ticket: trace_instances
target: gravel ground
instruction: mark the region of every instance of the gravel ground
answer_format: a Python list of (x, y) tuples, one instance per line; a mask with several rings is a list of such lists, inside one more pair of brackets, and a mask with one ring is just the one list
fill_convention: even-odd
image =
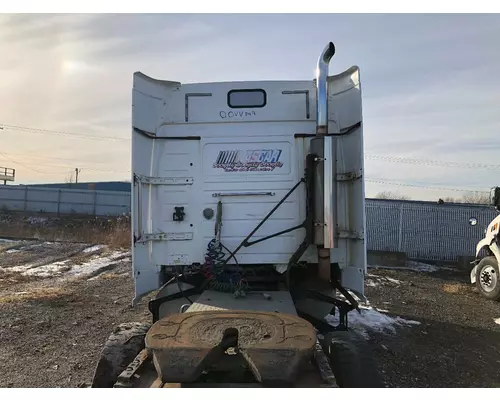
[(500, 317), (500, 303), (484, 300), (468, 282), (468, 273), (445, 270), (431, 273), (416, 272), (400, 270), (370, 269), (370, 274), (396, 279), (402, 283), (367, 287), (367, 295), (373, 304), (389, 310), (391, 314), (408, 319), (420, 321), (421, 325), (397, 329), (397, 335), (391, 335), (375, 332), (370, 335), (378, 362), (389, 387), (500, 387), (500, 379), (496, 370), (500, 363), (500, 326), (494, 321)]
[[(52, 278), (23, 275), (19, 272), (13, 272), (8, 268), (0, 268), (0, 387), (76, 387), (90, 383), (101, 349), (114, 326), (123, 322), (149, 320), (149, 314), (143, 300), (134, 310), (131, 306), (133, 291), (130, 260), (124, 259), (110, 263), (103, 263), (100, 270), (89, 269), (87, 274), (81, 274), (75, 277), (69, 274), (72, 267), (88, 263), (90, 256), (85, 253), (75, 254), (75, 249), (89, 246), (31, 246), (30, 251), (6, 253), (11, 246), (3, 245), (0, 254), (0, 266), (5, 260), (9, 266), (31, 261), (38, 253), (42, 253), (49, 263), (64, 258), (65, 253), (75, 264), (69, 263)], [(105, 259), (107, 251), (100, 254)]]
[[(91, 270), (89, 274), (69, 275), (75, 265), (87, 265), (93, 256), (81, 251), (85, 246), (52, 246), (52, 251), (30, 242), (31, 251), (7, 251), (20, 248), (11, 243), (2, 243), (0, 250), (0, 387), (78, 387), (89, 383), (101, 349), (114, 326), (123, 322), (149, 320), (145, 299), (135, 309), (131, 307), (133, 284), (130, 275), (130, 260), (122, 257), (109, 265), (101, 262), (103, 268)], [(407, 320), (420, 322), (394, 324), (394, 330), (377, 326), (366, 331), (375, 351), (376, 359), (389, 387), (499, 387), (500, 383), (495, 367), (500, 363), (500, 325), (494, 322), (500, 315), (500, 304), (482, 299), (467, 282), (467, 274), (444, 270), (436, 272), (416, 272), (404, 270), (369, 269), (366, 292), (371, 304), (386, 320), (397, 321)], [(57, 276), (51, 277), (22, 274), (21, 266), (42, 255), (47, 262), (57, 262), (66, 256), (72, 261), (64, 264), (64, 268), (56, 268)], [(110, 253), (100, 249), (98, 255), (103, 257)], [(359, 328), (354, 322), (353, 329)]]

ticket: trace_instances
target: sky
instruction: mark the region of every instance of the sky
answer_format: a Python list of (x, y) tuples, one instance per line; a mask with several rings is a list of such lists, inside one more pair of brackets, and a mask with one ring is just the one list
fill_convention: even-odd
[[(130, 180), (130, 150), (132, 74), (137, 70), (159, 79), (187, 82), (246, 80), (296, 80), (313, 79), (317, 57), (329, 40), (335, 43), (337, 51), (330, 65), (330, 74), (341, 72), (352, 65), (360, 66), (363, 98), (366, 186), (368, 198), (385, 190), (423, 200), (436, 200), (441, 197), (462, 195), (461, 190), (486, 190), (500, 183), (497, 177), (500, 166), (498, 159), (500, 116), (500, 53), (497, 46), (500, 33), (500, 15), (392, 14), (286, 14), (206, 14), (149, 14), (25, 15), (2, 14), (0, 18), (0, 77), (0, 138), (0, 166), (16, 168), (17, 183), (64, 182), (80, 167), (79, 181)], [(62, 133), (31, 130), (25, 128), (58, 131)]]

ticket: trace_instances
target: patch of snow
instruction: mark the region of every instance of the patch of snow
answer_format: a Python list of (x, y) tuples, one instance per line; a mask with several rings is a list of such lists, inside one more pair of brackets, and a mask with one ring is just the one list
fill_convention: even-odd
[(421, 323), (420, 321), (412, 320), (408, 320), (398, 316), (394, 317), (395, 321), (402, 325), (413, 325), (418, 326), (416, 325), (421, 325)]
[(37, 243), (35, 244), (28, 244), (20, 249), (21, 250), (27, 249), (30, 248), (35, 248), (50, 245), (49, 243)]
[(435, 272), (439, 270), (456, 270), (449, 267), (439, 266), (413, 261), (408, 261), (407, 266), (403, 267), (386, 266), (374, 265), (368, 265), (368, 268), (378, 269), (399, 270), (407, 270), (419, 272)]
[[(103, 276), (107, 274), (107, 271), (103, 271), (103, 272), (91, 277), (92, 278), (86, 279), (89, 281), (93, 281), (101, 279)], [(132, 273), (130, 272), (124, 272), (120, 273), (112, 272), (117, 275), (114, 276), (125, 277), (132, 277)]]
[[(420, 325), (420, 321), (407, 320), (397, 316), (393, 317), (385, 314), (384, 312), (389, 312), (386, 310), (381, 310), (368, 306), (360, 306), (361, 315), (355, 310), (351, 311), (348, 316), (348, 323), (349, 327), (357, 332), (367, 339), (369, 339), (369, 332), (375, 332), (396, 334), (396, 326)], [(338, 313), (335, 315), (329, 315), (325, 318), (328, 323), (335, 326), (339, 323), (339, 317)]]
[(403, 283), (402, 281), (389, 277), (384, 277), (384, 279), (390, 282), (398, 285)]
[(494, 318), (494, 322), (499, 325), (500, 325), (500, 318), (496, 318), (495, 320)]
[(95, 245), (84, 249), (82, 252), (85, 253), (89, 253), (96, 252), (106, 247), (107, 246), (101, 245)]
[(366, 274), (367, 278), (365, 282), (366, 286), (372, 287), (376, 287), (388, 282), (391, 283), (398, 285), (402, 284), (403, 282), (399, 280), (392, 278), (384, 276), (371, 274)]
[(366, 286), (371, 287), (376, 287), (381, 285), (379, 284), (381, 283), (370, 280), (366, 280), (365, 283)]
[(66, 273), (75, 277), (81, 277), (89, 275), (95, 273), (101, 269), (105, 268), (119, 260), (120, 262), (125, 257), (130, 255), (130, 252), (124, 252), (116, 251), (108, 256), (104, 257), (96, 257), (85, 263), (79, 265), (75, 265)]
[(0, 243), (15, 243), (16, 241), (8, 239), (4, 239), (0, 238)]
[(434, 272), (438, 270), (439, 268), (435, 265), (427, 264), (419, 262), (411, 261), (407, 262), (407, 267), (414, 270), (424, 272)]
[(29, 217), (27, 221), (31, 224), (42, 224), (48, 221), (48, 218), (46, 217)]
[(130, 260), (130, 251), (116, 251), (105, 257), (94, 255), (90, 260), (81, 264), (68, 265), (72, 262), (70, 259), (62, 261), (59, 261), (39, 266), (35, 266), (32, 264), (27, 264), (13, 267), (5, 268), (13, 272), (18, 272), (25, 276), (48, 277), (74, 277), (78, 278), (93, 274), (97, 272), (101, 269), (105, 269), (115, 262), (124, 260)]
[(60, 261), (36, 267), (30, 268), (21, 275), (28, 276), (49, 277), (61, 275), (64, 271), (68, 269), (67, 262), (68, 264), (69, 260)]
[(32, 268), (32, 264), (24, 264), (26, 265), (22, 265), (11, 267), (1, 267), (0, 265), (0, 269), (7, 270), (10, 272), (24, 272), (29, 269)]
[(20, 252), (20, 250), (18, 249), (10, 249), (5, 252), (7, 253), (13, 253)]

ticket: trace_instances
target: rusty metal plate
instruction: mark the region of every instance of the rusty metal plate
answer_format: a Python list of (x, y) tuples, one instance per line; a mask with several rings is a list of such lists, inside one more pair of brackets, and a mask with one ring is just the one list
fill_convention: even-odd
[(156, 370), (163, 382), (195, 382), (198, 378), (215, 359), (228, 356), (227, 350), (232, 349), (237, 355), (241, 355), (257, 381), (264, 385), (284, 385), (293, 383), (301, 369), (313, 358), (316, 341), (316, 331), (310, 323), (296, 316), (269, 312), (233, 311), (206, 311), (171, 315), (156, 322), (145, 337), (146, 347), (152, 351)]

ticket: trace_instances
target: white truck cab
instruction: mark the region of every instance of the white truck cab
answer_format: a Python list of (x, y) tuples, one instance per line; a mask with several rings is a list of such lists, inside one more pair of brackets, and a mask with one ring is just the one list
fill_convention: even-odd
[[(223, 246), (225, 255), (216, 255), (228, 265), (250, 266), (269, 265), (282, 272), (286, 269), (293, 255), (299, 256), (298, 262), (316, 264), (325, 252), (340, 271), (342, 285), (359, 296), (364, 296), (364, 276), (366, 272), (365, 208), (363, 153), (362, 101), (359, 68), (352, 67), (336, 75), (320, 75), (326, 71), (319, 71), (315, 81), (251, 81), (184, 84), (176, 81), (158, 80), (136, 71), (133, 78), (132, 136), (132, 170), (133, 174), (132, 223), (133, 246), (132, 257), (136, 300), (165, 284), (166, 271), (178, 270), (189, 271), (204, 265), (209, 245), (215, 240)], [(311, 162), (325, 166), (317, 173), (313, 171), (306, 180), (313, 140), (326, 126), (324, 146)], [(312, 201), (308, 196), (307, 183), (316, 180), (321, 194)], [(309, 219), (314, 201), (320, 206), (313, 220)], [(319, 129), (321, 118), (326, 119)]]
[[(473, 262), (474, 266), (470, 274), (471, 283), (475, 284), (480, 294), (484, 297), (490, 300), (500, 300), (500, 278), (499, 274), (500, 256), (500, 251), (498, 234), (500, 229), (500, 215), (492, 220), (484, 231), (485, 237), (476, 244), (476, 260)], [(498, 212), (500, 209), (500, 187), (494, 187), (491, 192), (491, 205), (495, 207)], [(474, 218), (470, 218), (470, 225), (476, 225), (478, 221)]]
[(371, 387), (385, 387), (367, 341), (348, 328), (348, 314), (359, 310), (359, 299), (363, 299), (366, 262), (362, 103), (359, 68), (353, 67), (330, 77), (328, 68), (336, 47), (330, 41), (318, 58), (315, 81), (262, 81), (183, 84), (173, 81), (155, 80), (139, 72), (134, 75), (132, 119), (132, 169), (133, 174), (132, 219), (132, 260), (135, 283), (135, 301), (155, 290), (148, 303), (153, 323), (123, 324), (111, 334), (95, 370), (92, 387)]

